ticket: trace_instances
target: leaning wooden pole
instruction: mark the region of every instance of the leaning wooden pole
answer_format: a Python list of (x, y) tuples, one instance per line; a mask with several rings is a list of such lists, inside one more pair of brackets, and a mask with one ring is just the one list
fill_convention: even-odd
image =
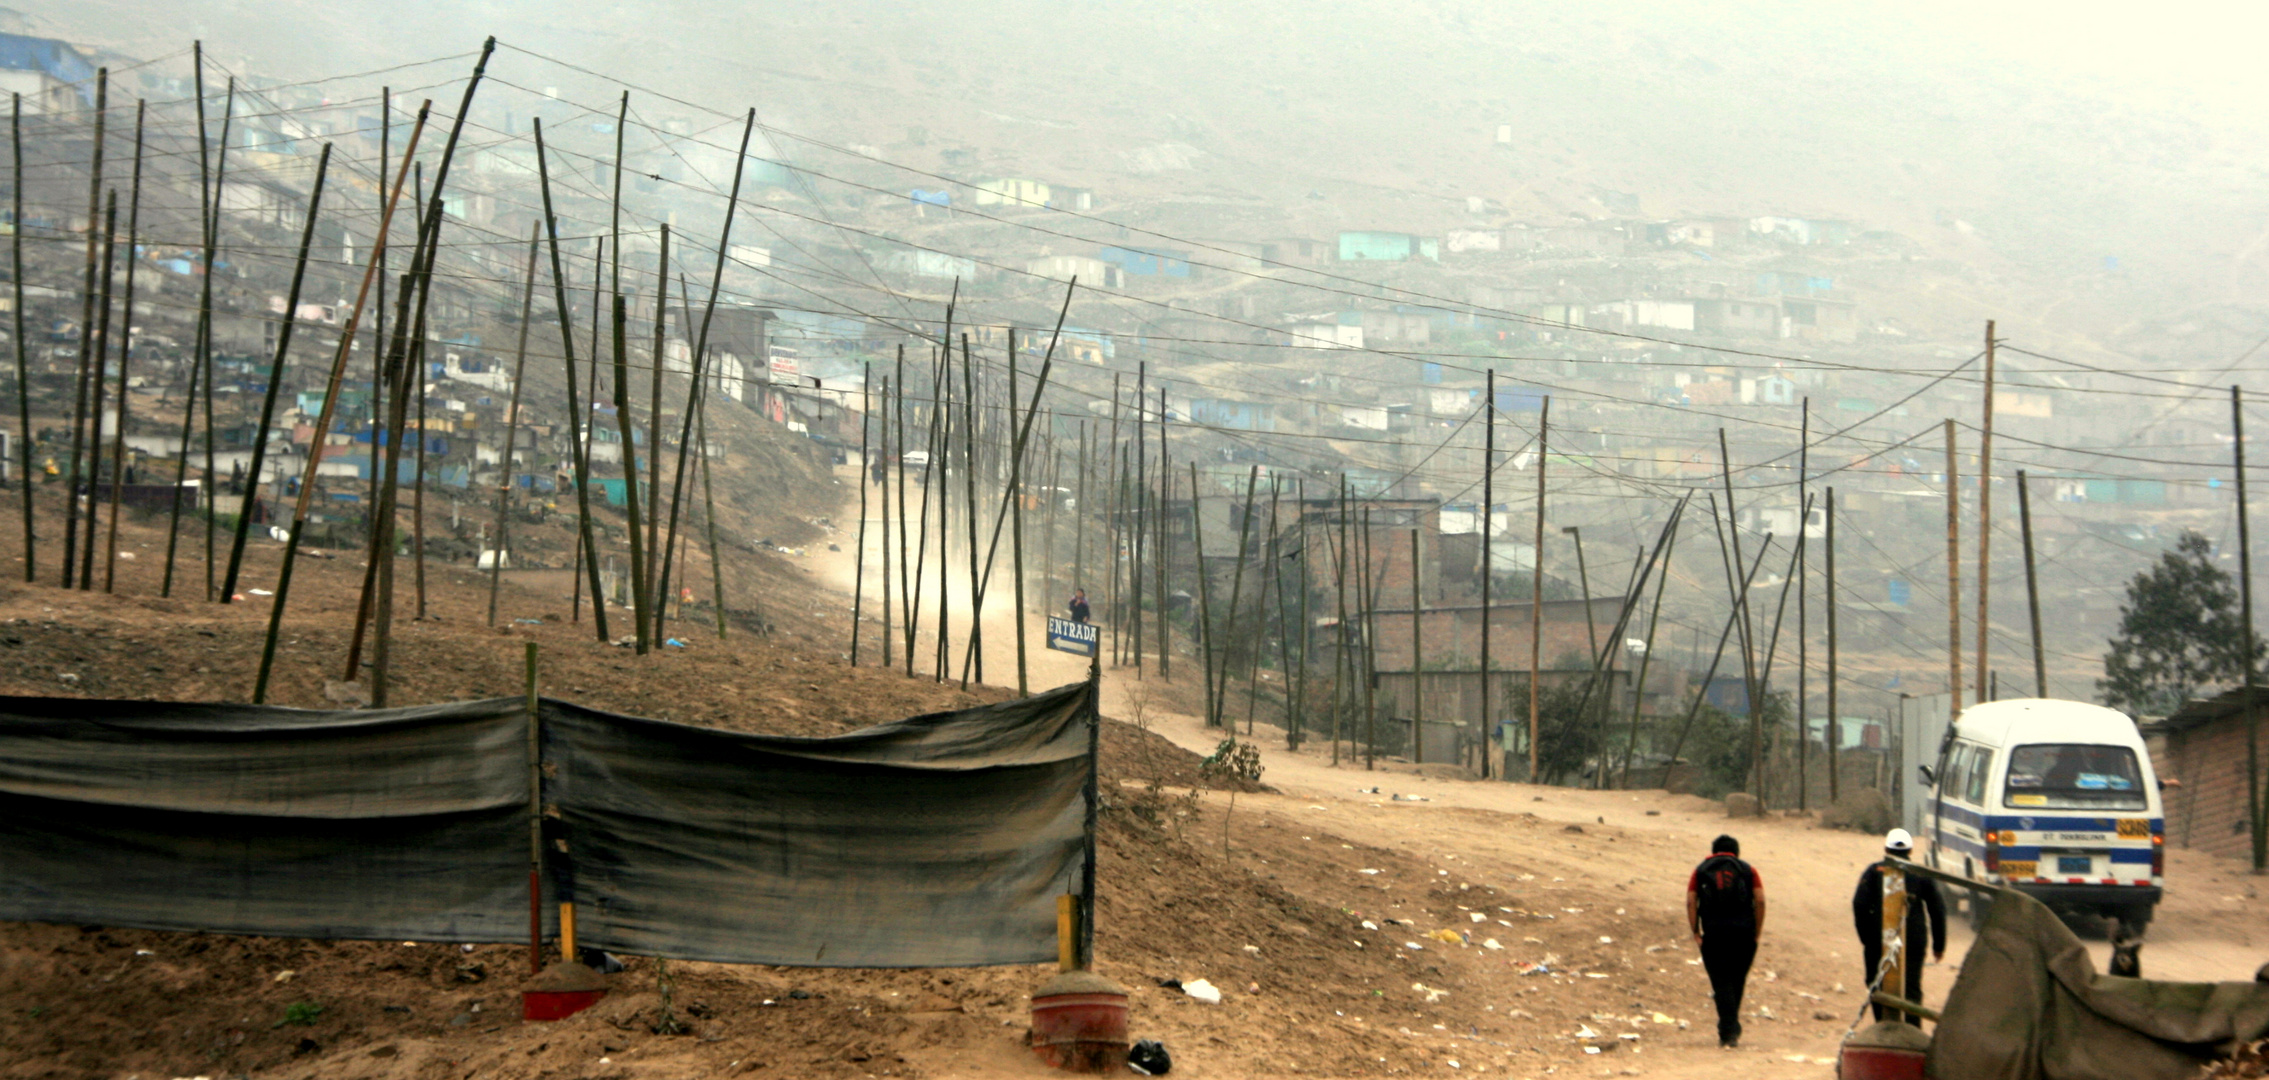
[[(206, 120), (201, 41), (194, 44), (194, 87), (197, 130), (200, 210), (199, 227), (203, 249), (200, 278), (201, 296), (192, 345), (192, 362), (188, 373), (181, 438), (170, 502), (167, 547), (160, 591), (161, 598), (170, 598), (177, 563), (180, 519), (199, 393), (199, 381), (206, 359), (211, 309), (211, 269), (214, 219), (210, 146)], [(200, 489), (200, 505), (209, 515), (213, 491), (209, 466)], [(15, 305), (20, 323), (23, 306), (20, 294)], [(22, 276), (19, 260), (16, 275), (19, 293)], [(19, 141), (17, 189), (21, 191)], [(208, 571), (208, 600), (212, 588)], [(22, 220), (19, 204), (17, 220)], [(23, 340), (19, 326), (18, 341)]]
[[(1755, 651), (1755, 629), (1744, 590), (1738, 590), (1735, 610), (1740, 620), (1738, 640), (1743, 663), (1744, 683), (1750, 722), (1750, 793), (1762, 800), (1764, 796), (1762, 759), (1763, 747), (1762, 717), (1764, 692), (1757, 679), (1757, 659)], [(1725, 493), (1724, 527), (1730, 542), (1730, 567), (1738, 568), (1743, 560), (1737, 512), (1731, 479), (1730, 453), (1725, 432), (1722, 426), (1718, 431), (1723, 469), (1721, 476)]]
[[(430, 114), (430, 99), (420, 108), (403, 161), (403, 171), (397, 174), (382, 210), (379, 227), (356, 299), (339, 337), (317, 421), (317, 432), (327, 431), (334, 416), (354, 336), (372, 285), (381, 275), (392, 217), (407, 177), (408, 164)], [(326, 441), (319, 438), (312, 441), (279, 571), (254, 691), (254, 703), (264, 703), (272, 671), (274, 654), (291, 591), (296, 556), (302, 542)], [(360, 672), (350, 670), (349, 682)]]
[[(723, 269), (730, 256), (730, 237), (737, 210), (755, 118), (754, 108), (748, 111), (738, 152), (710, 285), (699, 327), (694, 334), (686, 413), (682, 420), (671, 497), (670, 520), (665, 534), (663, 567), (661, 574), (662, 588), (667, 589), (671, 573), (671, 555), (677, 547), (676, 538), (686, 471), (685, 449), (691, 436), (694, 414), (705, 414), (708, 374), (706, 363), (708, 339), (720, 291)], [(658, 412), (660, 408), (658, 395), (653, 407)], [(652, 452), (660, 452), (657, 443)], [(722, 574), (719, 566), (714, 572)], [(657, 353), (656, 364), (661, 362)]]
[(1528, 781), (1535, 784), (1539, 779), (1539, 764), (1541, 648), (1541, 607), (1543, 600), (1543, 550), (1546, 514), (1546, 472), (1549, 453), (1549, 420), (1550, 396), (1545, 396), (1541, 406), (1537, 460), (1537, 501), (1532, 559), (1531, 628), (1531, 659), (1529, 677)]
[[(226, 604), (232, 601), (241, 572), (243, 555), (262, 480), (265, 452), (288, 356), (311, 247), (316, 230), (332, 146), (326, 142), (320, 154), (294, 270), (281, 323), (278, 328), (276, 354), (269, 373), (259, 424), (254, 431), (252, 453), (243, 502), (235, 526), (220, 602)], [(318, 432), (316, 441), (321, 441), (322, 432)]]
[[(1808, 591), (1809, 555), (1800, 559), (1796, 586), (1798, 623), (1797, 630), (1798, 677), (1797, 682), (1797, 809), (1801, 813), (1808, 809), (1809, 793), (1809, 748), (1810, 736), (1808, 700), (1809, 654)], [(1801, 404), (1798, 490), (1800, 505), (1809, 505), (1809, 398), (1805, 397)], [(1797, 523), (1800, 537), (1809, 535), (1809, 516)]]
[[(660, 227), (660, 243), (657, 262), (656, 296), (652, 347), (650, 353), (650, 388), (647, 419), (647, 446), (648, 474), (646, 482), (647, 503), (645, 517), (648, 575), (640, 584), (650, 598), (653, 623), (648, 636), (657, 641), (663, 637), (662, 623), (667, 583), (656, 576), (656, 571), (671, 560), (667, 557), (653, 558), (662, 539), (660, 531), (661, 455), (661, 416), (663, 409), (667, 314), (669, 294), (669, 253), (670, 225), (665, 222)], [(681, 440), (678, 445), (678, 461), (683, 462), (687, 445)], [(671, 545), (667, 550), (673, 554), (677, 546)]]
[[(1256, 493), (1258, 465), (1249, 466), (1248, 483), (1240, 518), (1232, 590), (1227, 611), (1227, 632), (1232, 642), (1236, 640), (1243, 574)], [(1225, 702), (1229, 681), (1229, 661), (1228, 650), (1219, 651), (1217, 669), (1213, 674), (1219, 688), (1211, 697), (1217, 707), (1213, 722), (1221, 726), (1229, 726), (1225, 710)], [(1192, 461), (1192, 519), (1196, 515), (1197, 474)], [(1201, 579), (1205, 576), (1203, 547), (1195, 552), (1195, 563)]]
[(84, 277), (77, 366), (79, 370), (71, 430), (65, 492), (66, 521), (61, 583), (66, 589), (74, 586), (78, 547), (78, 492), (81, 476), (82, 439), (88, 390), (87, 366), (93, 350), (99, 265), (103, 245), (98, 242), (102, 225), (102, 181), (107, 111), (107, 67), (97, 70)]
[(1826, 682), (1826, 731), (1825, 748), (1828, 765), (1829, 796), (1831, 807), (1840, 799), (1839, 761), (1840, 755), (1840, 725), (1838, 693), (1838, 597), (1836, 563), (1836, 504), (1834, 486), (1829, 486), (1825, 492), (1824, 511), (1825, 529), (1825, 606), (1827, 645), (1825, 674)]
[[(1054, 353), (1061, 336), (1061, 330), (1077, 287), (1076, 275), (1069, 281), (1063, 304), (1040, 369), (1037, 374), (1029, 405), (1024, 409), (1021, 420), (1016, 419), (1016, 394), (1012, 387), (1009, 403), (1010, 422), (1016, 425), (1016, 432), (1011, 444), (1010, 471), (1006, 489), (1012, 493), (1021, 489), (1022, 465), (1032, 428), (1051, 378)], [(984, 571), (979, 578), (977, 595), (971, 600), (975, 609), (982, 610), (986, 589), (998, 551), (1001, 534), (1011, 508), (1016, 501), (1013, 497), (1004, 501), (996, 513), (984, 563)], [(1011, 349), (1011, 361), (1013, 365), (1015, 351)], [(1017, 617), (1021, 627), (1021, 611)], [(970, 662), (965, 655), (964, 666)]]
[(533, 291), (540, 239), (540, 225), (531, 225), (523, 290), (523, 303), (518, 330), (512, 392), (506, 418), (507, 436), (501, 463), (502, 480), (498, 488), (496, 516), (496, 536), (491, 568), (487, 624), (494, 627), (497, 618), (501, 576), (508, 550), (507, 540), (510, 493), (513, 485), (517, 430), (521, 424), (520, 405), (526, 362), (528, 340), (532, 322)]
[(727, 636), (728, 620), (723, 578), (723, 566), (718, 538), (712, 480), (712, 466), (706, 434), (706, 400), (704, 396), (701, 415), (697, 420), (697, 447), (700, 457), (704, 506), (704, 523), (712, 567), (712, 589), (716, 628), (720, 641)]
[[(1738, 604), (1729, 608), (1727, 619), (1709, 665), (1705, 671), (1670, 753), (1666, 759), (1664, 780), (1666, 789), (1673, 775), (1688, 733), (1708, 695), (1708, 689), (1713, 683), (1727, 644), (1738, 625), (1739, 609)], [(1739, 581), (1737, 597), (1744, 598), (1757, 570), (1762, 564), (1769, 550), (1773, 537), (1766, 533), (1755, 556)], [(1716, 512), (1714, 506), (1712, 512), (1714, 519)]]
[(1496, 407), (1494, 386), (1495, 370), (1490, 368), (1485, 376), (1485, 441), (1482, 476), (1482, 503), (1478, 517), (1480, 598), (1479, 659), (1481, 746), (1481, 778), (1491, 778), (1494, 766), (1501, 766), (1501, 754), (1494, 763), (1490, 747), (1495, 726), (1495, 696), (1491, 690), (1492, 646), (1493, 555), (1492, 542)]
[(1948, 621), (1949, 633), (1948, 661), (1949, 669), (1950, 717), (1958, 717), (1962, 710), (1963, 683), (1961, 668), (1961, 610), (1959, 528), (1960, 505), (1955, 423), (1949, 418), (1944, 421), (1947, 534)]
[(1977, 595), (1975, 640), (1977, 689), (1974, 698), (1979, 701), (1989, 700), (1988, 683), (1990, 676), (1988, 618), (1989, 608), (1992, 501), (1991, 496), (1995, 374), (1995, 321), (1987, 320), (1984, 355), (1982, 420), (1979, 467)]
[(126, 438), (130, 409), (130, 377), (133, 337), (133, 320), (139, 245), (139, 216), (141, 206), (146, 100), (138, 100), (137, 104), (129, 215), (126, 277), (119, 338), (120, 375), (118, 389), (117, 418), (111, 466), (109, 519), (106, 544), (104, 592), (114, 591), (119, 524), (127, 453)]
[[(964, 470), (969, 584), (968, 593), (972, 605), (969, 650), (977, 660), (977, 678), (981, 683), (983, 648), (982, 637), (983, 611), (978, 605), (980, 567), (979, 562), (978, 433), (979, 407), (976, 397), (975, 368), (969, 335), (962, 334), (964, 427)], [(964, 664), (960, 686), (966, 691), (970, 681), (970, 665)]]
[(2036, 687), (2036, 697), (2047, 698), (2048, 694), (2043, 643), (2043, 629), (2040, 618), (2034, 546), (2026, 471), (2021, 469), (2016, 473), (2023, 553), (2025, 565), (2031, 648)]
[(861, 404), (861, 441), (856, 466), (860, 495), (859, 523), (855, 548), (854, 590), (850, 647), (850, 665), (858, 667), (861, 625), (863, 614), (863, 593), (869, 501), (870, 430), (873, 408), (872, 381), (872, 363), (862, 363)]
[[(2256, 679), (2256, 636), (2253, 616), (2249, 510), (2247, 495), (2241, 389), (2234, 384), (2231, 388), (2233, 428), (2233, 457), (2236, 485), (2240, 564), (2241, 636), (2243, 686), (2252, 687)], [(2260, 874), (2269, 869), (2269, 822), (2262, 799), (2262, 781), (2257, 721), (2246, 722), (2249, 824), (2253, 873)]]
[(1630, 768), (1635, 754), (1645, 695), (1645, 686), (1655, 648), (1656, 637), (1663, 600), (1669, 584), (1677, 532), (1683, 512), (1683, 503), (1680, 513), (1674, 513), (1668, 527), (1660, 577), (1656, 586), (1656, 594), (1649, 616), (1645, 639), (1646, 645), (1633, 687), (1633, 702), (1627, 746), (1618, 786), (1626, 790), (1630, 789)]
[[(13, 336), (19, 417), (19, 472), (22, 490), (23, 545), (25, 582), (36, 581), (36, 548), (33, 475), (34, 437), (30, 416), (30, 388), (26, 355), (26, 336), (22, 236), (24, 228), (22, 145), (22, 95), (13, 93), (11, 114), (12, 178), (11, 276)], [(171, 569), (169, 544), (168, 576)], [(178, 484), (175, 500), (178, 509)]]
[(1220, 726), (1220, 714), (1215, 698), (1217, 685), (1212, 677), (1215, 664), (1216, 650), (1215, 621), (1211, 612), (1209, 578), (1202, 569), (1203, 545), (1202, 513), (1199, 500), (1197, 465), (1194, 461), (1189, 464), (1192, 480), (1192, 507), (1193, 537), (1201, 562), (1198, 578), (1198, 592), (1200, 604), (1198, 633), (1204, 693), (1204, 727)]
[(637, 456), (635, 446), (635, 425), (631, 417), (627, 347), (627, 304), (623, 295), (617, 291), (612, 298), (613, 367), (613, 397), (623, 451), (628, 542), (630, 547), (629, 587), (633, 609), (635, 650), (637, 655), (647, 655), (650, 648), (650, 600), (644, 587), (646, 553), (640, 520)]
[[(86, 496), (87, 514), (78, 583), (81, 591), (92, 590), (93, 554), (97, 543), (100, 502), (94, 491), (100, 476), (104, 428), (103, 417), (109, 349), (111, 341), (112, 287), (115, 276), (117, 196), (115, 189), (109, 192), (105, 213), (103, 251), (98, 303), (99, 316), (95, 336), (96, 347), (86, 369), (90, 382), (90, 437), (87, 442)], [(75, 484), (70, 509), (74, 520), (78, 513)]]
[(597, 638), (603, 642), (610, 639), (590, 518), (589, 491), (589, 464), (582, 433), (587, 416), (581, 414), (571, 316), (559, 246), (558, 222), (553, 207), (548, 172), (548, 164), (540, 117), (532, 120), (543, 205), (544, 226), (548, 242), (555, 304), (559, 323), (569, 405), (569, 433), (576, 494), (580, 551), (589, 554), (582, 561), (594, 601), (593, 610)]

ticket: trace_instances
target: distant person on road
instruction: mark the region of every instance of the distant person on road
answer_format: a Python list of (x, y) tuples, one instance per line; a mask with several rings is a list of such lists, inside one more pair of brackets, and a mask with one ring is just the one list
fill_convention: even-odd
[(1091, 613), (1089, 602), (1083, 589), (1077, 589), (1069, 601), (1068, 606), (1071, 620), (1078, 624), (1085, 624), (1089, 622)]
[(1721, 1048), (1737, 1047), (1742, 1031), (1739, 1015), (1747, 977), (1757, 952), (1766, 913), (1766, 903), (1761, 879), (1754, 868), (1739, 858), (1739, 842), (1727, 834), (1713, 840), (1710, 857), (1698, 865), (1688, 881), (1687, 916), (1709, 978), (1718, 1015), (1718, 1034)]
[[(1935, 961), (1943, 962), (1947, 929), (1945, 909), (1940, 890), (1932, 879), (1916, 874), (1905, 874), (1907, 897), (1903, 935), (1906, 948), (1904, 999), (1922, 1003), (1922, 952), (1928, 946)], [(1885, 836), (1885, 861), (1871, 864), (1861, 875), (1852, 903), (1855, 928), (1862, 944), (1866, 985), (1874, 988), (1882, 953), (1882, 867), (1891, 860), (1908, 861), (1912, 853), (1912, 836), (1903, 828), (1894, 828)], [(1879, 1005), (1871, 1006), (1876, 1021), (1894, 1017), (1919, 1027), (1922, 1019)]]

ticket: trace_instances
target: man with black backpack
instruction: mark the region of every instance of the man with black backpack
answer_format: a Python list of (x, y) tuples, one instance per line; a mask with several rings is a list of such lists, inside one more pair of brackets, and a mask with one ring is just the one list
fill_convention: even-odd
[(1737, 1047), (1742, 1031), (1739, 1014), (1747, 977), (1757, 950), (1767, 910), (1763, 887), (1756, 870), (1739, 858), (1739, 842), (1727, 834), (1713, 840), (1711, 856), (1696, 867), (1688, 882), (1687, 919), (1701, 951), (1701, 958), (1710, 980), (1718, 1014), (1718, 1032), (1721, 1048)]

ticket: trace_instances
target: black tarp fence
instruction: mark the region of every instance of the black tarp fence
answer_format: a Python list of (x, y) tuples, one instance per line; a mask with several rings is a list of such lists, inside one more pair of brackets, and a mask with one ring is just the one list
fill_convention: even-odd
[[(554, 936), (558, 901), (575, 902), (578, 943), (633, 954), (731, 962), (868, 967), (1035, 963), (1056, 959), (1056, 895), (1085, 892), (1094, 714), (1093, 683), (1078, 683), (1016, 701), (898, 720), (839, 736), (815, 739), (744, 734), (611, 714), (545, 698), (537, 705), (545, 836), (544, 935)], [(524, 942), (529, 935), (529, 724), (523, 697), (412, 708), (332, 712), (215, 704), (0, 697), (0, 919), (317, 938), (467, 942)]]

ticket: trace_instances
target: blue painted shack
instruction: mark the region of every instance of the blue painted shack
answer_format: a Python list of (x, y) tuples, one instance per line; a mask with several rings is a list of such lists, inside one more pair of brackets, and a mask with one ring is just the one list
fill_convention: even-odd
[(1191, 276), (1190, 251), (1160, 248), (1108, 246), (1101, 249), (1098, 256), (1103, 262), (1120, 267), (1123, 274), (1134, 276), (1161, 276), (1186, 278)]

